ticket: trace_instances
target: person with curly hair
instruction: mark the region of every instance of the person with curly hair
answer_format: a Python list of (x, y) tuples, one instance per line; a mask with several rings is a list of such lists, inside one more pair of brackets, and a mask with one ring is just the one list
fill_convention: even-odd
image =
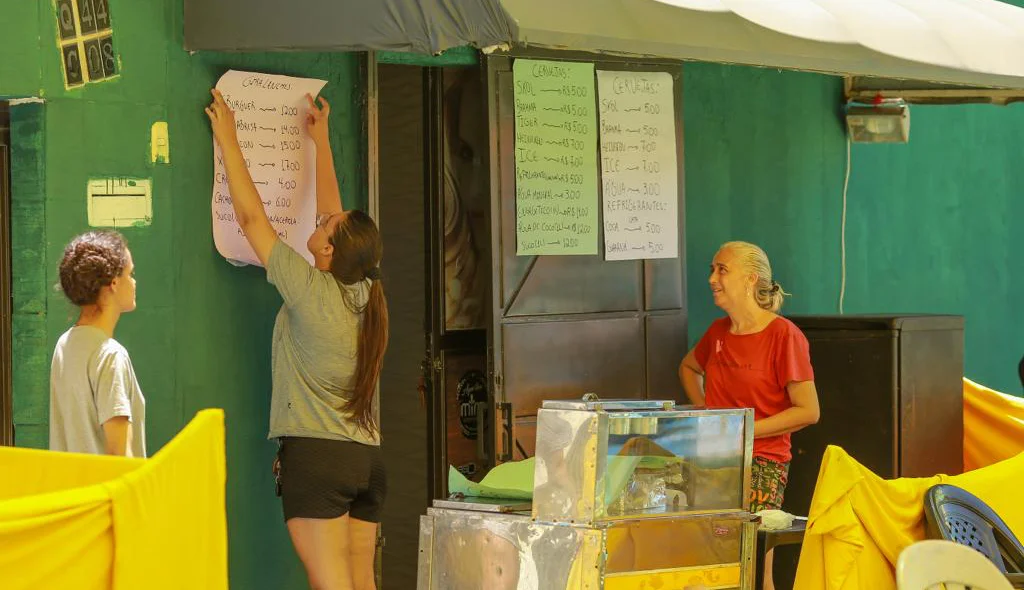
[(120, 315), (136, 309), (136, 285), (132, 256), (123, 237), (114, 231), (93, 231), (75, 237), (66, 247), (59, 267), (60, 287), (70, 302), (80, 309), (77, 322), (58, 339), (52, 359), (50, 382), (50, 450), (70, 452), (145, 457), (145, 401), (126, 349), (113, 338)]

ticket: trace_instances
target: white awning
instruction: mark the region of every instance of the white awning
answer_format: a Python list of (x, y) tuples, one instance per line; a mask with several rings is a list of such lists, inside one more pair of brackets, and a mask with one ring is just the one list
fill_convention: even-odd
[(849, 75), (878, 76), (986, 86), (1024, 88), (1024, 10), (995, 0), (609, 0), (598, 2), (586, 0), (501, 0), (517, 26), (517, 41), (521, 44), (773, 67)]
[(185, 0), (185, 44), (187, 49), (248, 50), (388, 50), (435, 54), (455, 46), (519, 48), (525, 46), (634, 56), (731, 63), (847, 75), (907, 79), (978, 86), (1024, 89), (1024, 9), (994, 0), (292, 0), (288, 3), (241, 0)]

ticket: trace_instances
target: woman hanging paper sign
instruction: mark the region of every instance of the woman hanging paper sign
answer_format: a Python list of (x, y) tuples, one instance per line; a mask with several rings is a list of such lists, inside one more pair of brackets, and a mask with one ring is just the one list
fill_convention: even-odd
[[(221, 77), (216, 86), (235, 114), (238, 139), (248, 168), (263, 202), (271, 223), (281, 239), (312, 262), (305, 245), (310, 232), (316, 226), (315, 171), (315, 147), (309, 139), (305, 122), (308, 108), (306, 95), (317, 96), (327, 81), (231, 70)], [(214, 142), (214, 173), (212, 208), (214, 241), (218, 252), (230, 262), (239, 265), (260, 263), (235, 219), (221, 149)]]

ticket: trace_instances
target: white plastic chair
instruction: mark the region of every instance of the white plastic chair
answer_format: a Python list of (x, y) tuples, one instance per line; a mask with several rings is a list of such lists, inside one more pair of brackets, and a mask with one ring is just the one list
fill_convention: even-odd
[(896, 571), (898, 590), (929, 590), (941, 584), (948, 590), (966, 587), (976, 590), (1013, 590), (1008, 580), (988, 558), (972, 548), (945, 540), (925, 540), (914, 544), (903, 550), (899, 556)]

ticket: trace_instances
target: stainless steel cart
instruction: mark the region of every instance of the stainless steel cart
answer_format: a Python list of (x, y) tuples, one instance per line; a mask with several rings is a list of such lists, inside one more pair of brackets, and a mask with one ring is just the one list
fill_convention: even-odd
[(553, 590), (728, 588), (753, 588), (753, 561), (757, 527), (748, 511), (749, 474), (753, 437), (753, 416), (751, 410), (695, 410), (676, 407), (669, 401), (593, 400), (545, 402), (538, 415), (533, 502), (477, 498), (438, 500), (421, 519), (418, 590), (536, 589)]

